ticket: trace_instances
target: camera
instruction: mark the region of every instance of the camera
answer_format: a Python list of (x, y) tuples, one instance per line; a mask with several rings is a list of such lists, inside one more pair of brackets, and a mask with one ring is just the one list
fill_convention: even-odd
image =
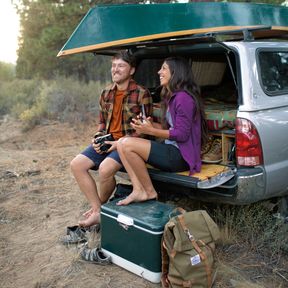
[(112, 135), (113, 134), (108, 134), (106, 135), (100, 136), (94, 139), (94, 143), (96, 144), (100, 144), (100, 150), (104, 152), (105, 152), (112, 146), (109, 144), (103, 143), (106, 141), (114, 141), (114, 139)]

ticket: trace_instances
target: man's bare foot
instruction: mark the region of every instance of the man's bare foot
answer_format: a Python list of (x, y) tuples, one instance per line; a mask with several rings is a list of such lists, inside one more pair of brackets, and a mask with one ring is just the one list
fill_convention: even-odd
[(132, 192), (131, 194), (124, 199), (117, 202), (116, 205), (122, 206), (127, 205), (133, 202), (142, 202), (150, 200), (154, 200), (158, 198), (158, 197), (157, 193), (150, 195), (145, 194), (147, 193), (140, 193)]
[(92, 214), (93, 210), (92, 208), (90, 209), (84, 213), (82, 215), (86, 218), (87, 218)]
[(78, 222), (79, 226), (85, 227), (89, 227), (100, 223), (100, 214), (101, 213), (92, 211), (90, 215), (87, 219), (86, 219)]

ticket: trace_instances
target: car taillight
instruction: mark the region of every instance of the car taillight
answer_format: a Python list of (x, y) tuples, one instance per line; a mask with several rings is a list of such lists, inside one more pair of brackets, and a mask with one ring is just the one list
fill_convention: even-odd
[(238, 165), (245, 166), (254, 166), (263, 164), (263, 156), (261, 142), (257, 131), (254, 125), (249, 120), (241, 118), (236, 118), (236, 156)]

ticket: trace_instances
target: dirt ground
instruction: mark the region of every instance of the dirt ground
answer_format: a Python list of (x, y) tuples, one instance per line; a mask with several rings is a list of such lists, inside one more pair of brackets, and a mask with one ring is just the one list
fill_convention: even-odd
[[(76, 224), (82, 214), (88, 207), (84, 196), (80, 193), (77, 185), (70, 172), (69, 165), (72, 158), (87, 145), (95, 129), (95, 122), (87, 126), (72, 126), (55, 122), (39, 126), (27, 132), (23, 132), (21, 123), (7, 119), (1, 121), (0, 126), (0, 287), (42, 288), (55, 287), (103, 288), (108, 287), (160, 287), (160, 284), (153, 284), (115, 265), (101, 266), (80, 261), (79, 250), (76, 245), (65, 246), (59, 242), (59, 237), (65, 234), (66, 227)], [(215, 287), (234, 287), (238, 288), (255, 287), (288, 287), (287, 277), (281, 270), (273, 269), (273, 265), (264, 260), (259, 261), (256, 255), (251, 255), (237, 246), (218, 252), (219, 271)], [(90, 240), (95, 244), (99, 239), (99, 235), (91, 235)], [(118, 176), (117, 181), (126, 181)], [(97, 180), (97, 172), (93, 174)]]

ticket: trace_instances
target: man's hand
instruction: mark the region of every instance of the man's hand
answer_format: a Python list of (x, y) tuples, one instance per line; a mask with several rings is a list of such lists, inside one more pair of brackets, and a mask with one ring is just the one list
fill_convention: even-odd
[(92, 138), (91, 143), (92, 141), (92, 145), (95, 151), (99, 154), (100, 154), (107, 153), (102, 151), (101, 152), (100, 146), (102, 145), (100, 143), (96, 144), (95, 143), (95, 139), (97, 138)]

